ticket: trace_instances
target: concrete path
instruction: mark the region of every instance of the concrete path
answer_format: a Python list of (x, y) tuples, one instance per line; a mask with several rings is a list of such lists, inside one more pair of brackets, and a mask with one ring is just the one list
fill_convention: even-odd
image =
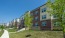
[(25, 28), (23, 28), (15, 32), (8, 32), (11, 33), (15, 33), (20, 32), (25, 30)]
[(24, 31), (26, 29), (24, 28), (21, 29), (16, 32)]
[(0, 38), (9, 38), (9, 34), (7, 30), (4, 30), (4, 32), (2, 36)]

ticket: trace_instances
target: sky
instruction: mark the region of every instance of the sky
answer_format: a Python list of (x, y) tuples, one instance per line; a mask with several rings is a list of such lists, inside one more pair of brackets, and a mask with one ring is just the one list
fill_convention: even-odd
[(48, 1), (46, 0), (0, 0), (0, 23), (7, 23), (13, 20), (14, 19), (18, 18), (23, 15), (24, 15), (26, 11), (30, 11), (46, 3)]

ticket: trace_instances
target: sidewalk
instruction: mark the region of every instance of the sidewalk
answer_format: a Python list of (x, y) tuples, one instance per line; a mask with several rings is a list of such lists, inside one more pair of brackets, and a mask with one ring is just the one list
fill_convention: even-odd
[(24, 31), (26, 29), (24, 28), (21, 29), (16, 32)]
[(25, 28), (23, 28), (15, 32), (8, 32), (11, 33), (15, 33), (20, 32), (25, 30)]
[(2, 36), (0, 38), (9, 38), (9, 34), (7, 30), (4, 30), (4, 32)]

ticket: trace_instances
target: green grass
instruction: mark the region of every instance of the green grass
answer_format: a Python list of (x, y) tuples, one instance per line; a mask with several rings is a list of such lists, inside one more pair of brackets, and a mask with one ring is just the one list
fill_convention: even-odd
[(16, 29), (7, 29), (9, 33), (10, 32), (16, 32), (18, 30)]
[(0, 32), (0, 38), (4, 32), (3, 30), (1, 31)]
[(10, 38), (27, 38), (25, 37), (29, 32), (31, 34), (30, 38), (63, 38), (63, 32), (61, 31), (29, 31), (31, 32), (27, 31), (23, 31), (23, 32), (14, 33), (10, 33)]

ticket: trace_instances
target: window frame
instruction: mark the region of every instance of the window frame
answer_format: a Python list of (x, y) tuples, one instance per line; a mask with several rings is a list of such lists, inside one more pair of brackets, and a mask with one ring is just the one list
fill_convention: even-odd
[(47, 24), (47, 22), (42, 22), (42, 26), (46, 26)]
[(46, 9), (46, 7), (42, 9), (42, 13), (45, 12), (46, 12), (47, 7)]
[(36, 16), (35, 18), (36, 22), (38, 20), (38, 16)]
[(38, 26), (38, 22), (36, 22), (35, 24), (36, 28)]
[(46, 19), (46, 14), (44, 15), (42, 15), (42, 19)]
[(38, 11), (35, 11), (35, 15), (39, 14), (38, 13)]

